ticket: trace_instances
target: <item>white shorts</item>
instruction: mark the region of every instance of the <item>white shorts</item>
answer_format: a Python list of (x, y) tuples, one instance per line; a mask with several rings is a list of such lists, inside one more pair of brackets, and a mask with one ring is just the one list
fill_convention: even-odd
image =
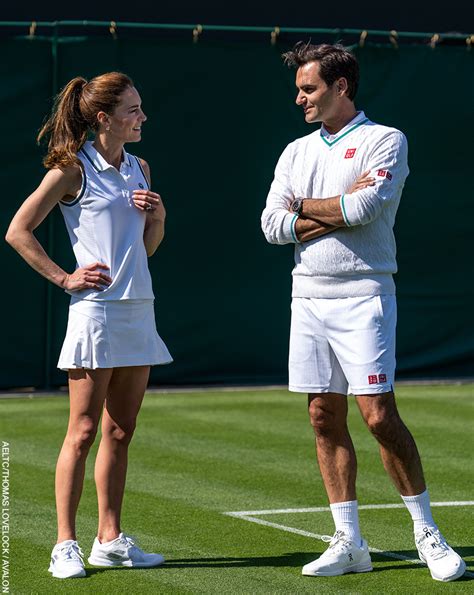
[(172, 358), (166, 346), (156, 331), (153, 300), (94, 301), (73, 299), (70, 306), (67, 330), (57, 367), (64, 370), (79, 368), (91, 369), (163, 364), (173, 362)]
[(375, 296), (344, 298), (293, 298), (290, 340), (289, 365), (289, 390), (294, 392), (317, 393), (335, 392), (341, 394), (351, 393), (355, 395), (376, 394), (391, 391), (394, 381), (395, 367), (396, 295)]

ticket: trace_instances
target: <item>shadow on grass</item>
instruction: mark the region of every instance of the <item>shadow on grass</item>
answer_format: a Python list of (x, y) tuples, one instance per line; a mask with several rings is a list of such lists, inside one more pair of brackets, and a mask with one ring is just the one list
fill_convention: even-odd
[[(87, 575), (91, 576), (104, 572), (129, 570), (154, 571), (162, 572), (169, 569), (204, 568), (230, 568), (277, 567), (299, 568), (316, 558), (320, 554), (304, 552), (294, 552), (275, 556), (248, 557), (244, 556), (234, 557), (217, 557), (168, 559), (163, 566), (148, 569), (112, 568), (87, 568)], [(414, 564), (409, 560), (397, 560), (391, 556), (395, 555), (404, 556), (413, 560), (418, 560), (417, 552), (413, 550), (388, 551), (386, 555), (379, 553), (371, 553), (372, 562), (376, 564), (383, 564), (383, 566), (375, 566), (372, 572), (377, 572), (397, 570), (427, 571), (426, 566), (421, 564)], [(455, 550), (464, 558), (474, 556), (474, 547), (462, 547)], [(457, 580), (464, 582), (474, 580), (474, 575), (471, 570), (469, 575)]]
[(298, 567), (304, 564), (305, 560), (308, 556), (308, 552), (294, 552), (292, 553), (284, 554), (277, 556), (245, 557), (246, 556), (236, 557), (208, 558), (172, 559), (166, 561), (166, 566), (170, 568), (209, 567), (236, 567), (240, 568), (261, 567)]
[(193, 558), (171, 559), (167, 559), (164, 565), (155, 568), (147, 569), (110, 567), (112, 568), (87, 568), (87, 576), (104, 572), (128, 570), (151, 570), (160, 571), (172, 568), (229, 568), (234, 567), (239, 568), (262, 567), (298, 567), (304, 564), (309, 554), (306, 552), (293, 552), (295, 553), (284, 554), (280, 556), (246, 557), (245, 556), (237, 557)]

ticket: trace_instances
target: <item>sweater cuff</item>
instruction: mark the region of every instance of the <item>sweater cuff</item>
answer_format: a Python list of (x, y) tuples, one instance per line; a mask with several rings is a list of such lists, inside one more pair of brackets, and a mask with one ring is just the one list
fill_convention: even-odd
[(350, 227), (351, 225), (349, 222), (347, 215), (346, 207), (344, 199), (345, 199), (345, 195), (343, 193), (340, 198), (340, 206), (343, 218), (346, 225), (346, 226)]
[(282, 230), (285, 237), (289, 242), (296, 243), (300, 243), (297, 238), (295, 226), (299, 215), (291, 213), (288, 213), (285, 217)]

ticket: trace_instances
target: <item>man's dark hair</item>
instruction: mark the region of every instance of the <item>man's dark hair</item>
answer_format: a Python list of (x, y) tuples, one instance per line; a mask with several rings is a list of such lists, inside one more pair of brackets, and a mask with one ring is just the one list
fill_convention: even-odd
[(348, 84), (347, 97), (353, 101), (357, 91), (359, 82), (359, 68), (358, 63), (354, 55), (343, 46), (339, 44), (323, 44), (315, 45), (303, 42), (298, 42), (291, 51), (282, 54), (285, 63), (290, 67), (298, 68), (310, 62), (318, 62), (320, 66), (320, 76), (329, 87), (339, 78), (344, 77)]

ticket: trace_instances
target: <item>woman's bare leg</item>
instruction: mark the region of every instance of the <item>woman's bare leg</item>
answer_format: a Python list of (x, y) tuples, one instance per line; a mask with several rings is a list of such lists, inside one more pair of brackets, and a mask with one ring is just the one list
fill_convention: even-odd
[(115, 539), (121, 531), (120, 522), (122, 503), (126, 479), (128, 456), (128, 448), (136, 426), (136, 420), (148, 382), (150, 366), (135, 366), (133, 367), (115, 368), (109, 386), (109, 390), (105, 403), (102, 421), (102, 435), (96, 460), (95, 469), (95, 479), (98, 497), (99, 517), (98, 538), (100, 542), (106, 542)]
[(56, 470), (55, 486), (58, 527), (58, 543), (70, 539), (76, 540), (75, 520), (83, 485), (86, 459), (95, 438), (100, 417), (113, 369), (88, 370), (84, 369), (69, 370), (70, 415), (67, 432), (57, 461)]

